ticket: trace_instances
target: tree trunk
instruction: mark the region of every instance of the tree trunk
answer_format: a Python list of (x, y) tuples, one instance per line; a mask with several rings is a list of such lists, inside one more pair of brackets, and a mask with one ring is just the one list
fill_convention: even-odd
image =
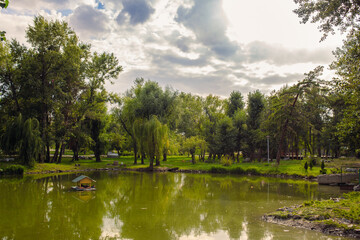
[(163, 161), (167, 161), (167, 154), (165, 153), (163, 153)]
[(57, 162), (58, 155), (59, 153), (60, 144), (57, 140), (56, 142), (54, 155), (51, 162), (53, 162), (53, 163)]
[(149, 168), (152, 172), (153, 168), (153, 164), (154, 160), (153, 158), (150, 158), (150, 161)]
[(156, 157), (156, 166), (160, 166), (160, 161), (159, 157)]
[(57, 164), (61, 163), (63, 153), (65, 148), (65, 145), (62, 140), (61, 144), (60, 153), (58, 160), (57, 159)]
[(73, 161), (79, 161), (79, 150), (77, 144), (73, 149)]
[(50, 145), (48, 140), (47, 138), (46, 147), (46, 157), (45, 162), (48, 163), (50, 162), (50, 146), (48, 145)]
[(141, 164), (144, 165), (144, 160), (146, 157), (146, 155), (143, 151), (141, 154)]
[(137, 163), (137, 159), (138, 151), (136, 141), (133, 137), (134, 147), (133, 145), (134, 149), (134, 165), (138, 164)]
[(192, 160), (192, 164), (195, 164), (195, 154), (193, 153), (191, 154)]
[[(278, 165), (280, 164), (281, 152), (283, 148), (283, 142), (284, 142), (287, 131), (287, 128), (289, 120), (290, 119), (286, 118), (285, 122), (281, 131), (281, 135), (279, 143), (279, 145), (276, 158), (277, 164)], [(292, 105), (292, 106), (289, 117), (293, 116), (292, 115), (293, 110), (295, 107), (295, 105), (300, 94), (300, 91), (299, 91), (296, 96)]]

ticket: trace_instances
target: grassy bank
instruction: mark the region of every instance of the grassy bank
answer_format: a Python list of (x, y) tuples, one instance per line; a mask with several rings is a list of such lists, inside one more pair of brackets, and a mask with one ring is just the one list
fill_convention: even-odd
[[(186, 156), (169, 156), (166, 161), (161, 161), (161, 167), (172, 168), (178, 168), (182, 171), (195, 171), (216, 173), (235, 174), (269, 175), (289, 175), (303, 177), (315, 177), (320, 174), (320, 162), (318, 159), (318, 164), (311, 169), (305, 171), (304, 166), (305, 160), (282, 160), (279, 166), (274, 162), (267, 163), (263, 162), (239, 163), (234, 163), (229, 166), (224, 166), (218, 162), (213, 162), (215, 163), (197, 161), (195, 165), (191, 163), (191, 158)], [(82, 159), (77, 162), (73, 162), (71, 156), (63, 157), (61, 164), (50, 163), (36, 164), (34, 168), (26, 168), (24, 173), (39, 173), (60, 172), (84, 170), (90, 169), (113, 168), (114, 161), (118, 161), (121, 166), (131, 169), (146, 168), (148, 167), (148, 162), (146, 159), (144, 165), (140, 164), (140, 158), (137, 165), (133, 165), (133, 156), (123, 156), (119, 158), (109, 158), (103, 157), (101, 162), (97, 162), (93, 159)], [(329, 174), (330, 173), (337, 170), (344, 160), (342, 159), (337, 159), (325, 164)], [(12, 162), (6, 163), (2, 162), (0, 164), (0, 168), (4, 169), (15, 163)], [(347, 159), (346, 164), (359, 164), (359, 160), (353, 159)]]
[[(190, 171), (196, 171), (218, 173), (224, 173), (245, 174), (250, 173), (254, 175), (266, 175), (270, 174), (272, 175), (276, 174), (306, 176), (316, 177), (319, 174), (320, 166), (314, 166), (311, 170), (305, 171), (304, 167), (304, 160), (292, 160), (282, 161), (278, 167), (275, 162), (265, 163), (256, 162), (248, 163), (234, 163), (229, 166), (223, 166), (220, 162), (208, 163), (197, 161), (195, 165), (191, 163), (191, 158), (186, 156), (169, 156), (167, 161), (161, 161), (161, 167), (174, 168), (179, 168), (179, 170)], [(118, 161), (120, 165), (122, 164), (127, 168), (133, 169), (142, 168), (148, 168), (148, 161), (145, 161), (145, 165), (141, 165), (139, 159), (137, 165), (133, 165), (133, 156), (123, 156), (119, 158), (102, 158), (102, 162), (96, 162), (92, 159), (82, 159), (74, 163), (70, 157), (64, 157), (61, 164), (50, 163), (36, 164), (34, 168), (26, 168), (24, 173), (47, 173), (51, 171), (55, 172), (58, 171), (69, 171), (90, 169), (94, 169), (114, 167), (113, 165), (114, 161)], [(5, 168), (12, 163), (0, 163), (0, 168)]]
[(358, 238), (360, 237), (360, 192), (352, 192), (345, 194), (340, 198), (317, 201), (309, 201), (305, 202), (301, 205), (290, 207), (286, 207), (279, 209), (275, 212), (265, 215), (264, 220), (285, 225), (307, 228), (341, 236), (348, 236)]

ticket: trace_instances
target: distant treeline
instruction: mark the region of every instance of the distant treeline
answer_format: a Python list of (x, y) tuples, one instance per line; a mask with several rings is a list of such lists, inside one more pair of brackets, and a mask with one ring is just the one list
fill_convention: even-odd
[[(318, 67), (308, 73), (296, 85), (283, 87), (266, 95), (258, 91), (250, 92), (245, 99), (240, 91), (232, 91), (227, 100), (213, 95), (204, 97), (160, 87), (156, 82), (139, 78), (135, 80), (133, 85), (122, 95), (107, 92), (104, 86), (106, 82), (114, 80), (122, 70), (118, 60), (113, 54), (92, 52), (90, 45), (80, 42), (77, 36), (66, 22), (49, 21), (40, 16), (34, 19), (34, 23), (26, 29), (26, 37), (31, 47), (26, 47), (15, 40), (0, 42), (0, 154), (17, 154), (25, 165), (33, 166), (35, 162), (61, 162), (64, 149), (72, 149), (74, 161), (79, 160), (79, 153), (93, 150), (97, 161), (101, 161), (100, 155), (110, 150), (116, 150), (120, 155), (125, 151), (133, 152), (135, 165), (138, 161), (143, 162), (145, 158), (150, 160), (150, 166), (157, 165), (170, 154), (190, 154), (195, 164), (195, 154), (202, 161), (215, 161), (224, 155), (236, 162), (241, 154), (251, 160), (267, 158), (267, 138), (270, 144), (270, 158), (275, 158), (280, 162), (281, 157), (290, 156), (296, 158), (302, 155), (359, 156), (360, 146), (360, 83), (359, 79), (360, 39), (360, 32), (354, 30), (348, 37), (342, 48), (335, 51), (336, 60), (330, 65), (337, 73), (338, 78), (331, 81), (321, 80), (322, 67)], [(54, 154), (50, 155), (50, 149), (55, 149)]]

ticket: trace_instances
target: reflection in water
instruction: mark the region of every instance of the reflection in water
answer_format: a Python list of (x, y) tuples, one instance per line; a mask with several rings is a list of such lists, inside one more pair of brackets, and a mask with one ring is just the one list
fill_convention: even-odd
[(74, 175), (55, 176), (39, 179), (28, 178), (20, 179), (0, 179), (0, 216), (7, 216), (0, 218), (0, 239), (140, 239), (287, 239), (342, 239), (328, 236), (319, 233), (262, 222), (260, 218), (264, 213), (273, 211), (280, 207), (300, 203), (305, 200), (320, 199), (339, 194), (336, 188), (325, 188), (309, 182), (263, 178), (252, 178), (240, 176), (200, 175), (172, 174), (126, 173), (101, 172), (103, 173), (92, 173), (91, 177), (97, 180), (97, 192), (69, 192)]

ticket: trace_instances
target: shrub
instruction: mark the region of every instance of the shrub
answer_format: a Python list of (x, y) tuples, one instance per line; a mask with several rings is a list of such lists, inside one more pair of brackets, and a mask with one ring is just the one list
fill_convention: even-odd
[(253, 175), (258, 175), (261, 173), (257, 170), (259, 169), (253, 168), (248, 168), (246, 171), (246, 173)]
[(12, 165), (10, 166), (6, 168), (5, 167), (4, 173), (10, 175), (23, 175), (25, 168), (23, 166), (19, 165)]
[(242, 168), (240, 167), (236, 167), (231, 169), (230, 168), (230, 173), (237, 174), (244, 174), (245, 172), (246, 171)]
[(322, 174), (326, 174), (327, 173), (327, 169), (325, 169), (325, 164), (323, 160), (321, 163), (321, 168), (320, 173)]
[(309, 166), (309, 167), (311, 171), (314, 165), (313, 161), (310, 161)]
[(304, 168), (307, 173), (308, 168), (308, 164), (309, 163), (305, 162), (304, 167)]
[(210, 173), (228, 173), (229, 171), (229, 170), (223, 167), (219, 166), (214, 166), (210, 168)]
[(231, 166), (232, 165), (232, 161), (230, 157), (228, 156), (224, 156), (220, 159), (222, 160), (220, 161), (223, 166)]
[(316, 158), (312, 157), (310, 159), (310, 165), (312, 163), (313, 166), (316, 166), (317, 165), (317, 161)]

